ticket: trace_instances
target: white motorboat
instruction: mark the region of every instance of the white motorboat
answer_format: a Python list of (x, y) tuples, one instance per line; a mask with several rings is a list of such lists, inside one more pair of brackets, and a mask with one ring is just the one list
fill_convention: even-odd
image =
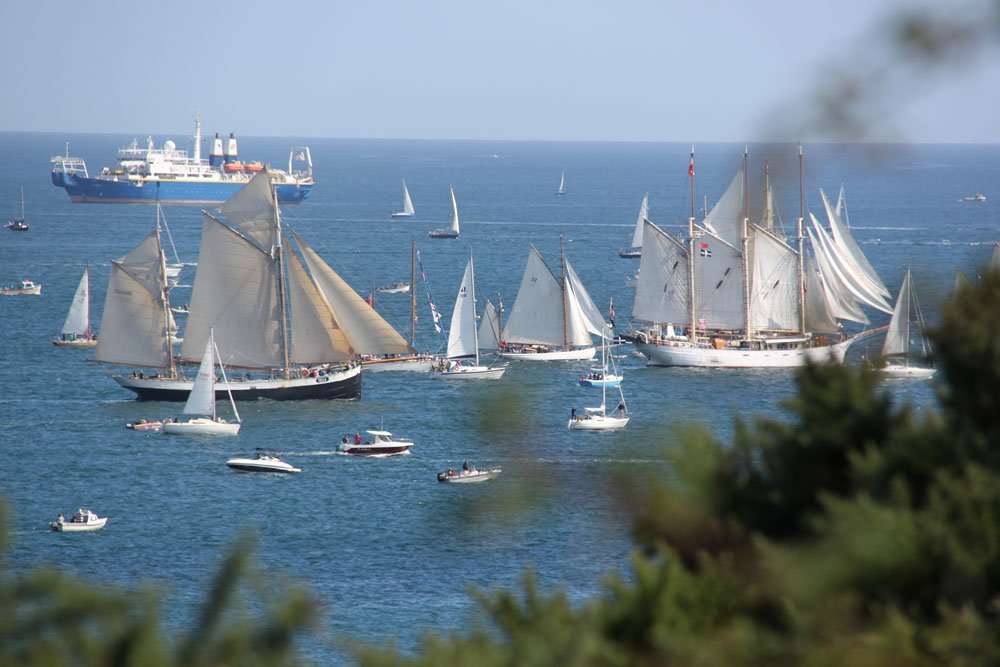
[(403, 183), (403, 210), (398, 212), (394, 212), (390, 214), (390, 218), (409, 217), (414, 216), (415, 212), (404, 178)]
[(465, 461), (462, 469), (458, 471), (451, 469), (437, 474), (438, 481), (444, 483), (478, 483), (494, 479), (502, 473), (502, 469), (498, 467), (486, 469), (477, 469), (474, 465), (470, 465)]
[(899, 379), (928, 379), (936, 373), (936, 368), (910, 364), (910, 337), (912, 320), (920, 340), (922, 358), (927, 359), (929, 351), (923, 333), (924, 323), (909, 269), (904, 277), (886, 335), (881, 354), (886, 363), (877, 370), (885, 377)]
[(79, 283), (65, 321), (58, 337), (50, 337), (50, 341), (56, 346), (65, 347), (93, 347), (97, 345), (97, 337), (93, 332), (90, 325), (90, 307), (89, 266), (87, 266)]
[(377, 291), (380, 293), (391, 294), (402, 293), (406, 293), (410, 291), (410, 283), (406, 282), (398, 282), (391, 284), (378, 287)]
[(232, 469), (244, 472), (265, 472), (288, 473), (298, 473), (302, 470), (293, 466), (280, 458), (276, 451), (258, 448), (252, 458), (234, 458), (227, 460), (226, 465)]
[(126, 428), (131, 430), (142, 431), (158, 431), (162, 429), (164, 421), (146, 420), (145, 418), (141, 418), (133, 422), (126, 423)]
[(559, 278), (550, 270), (535, 247), (531, 246), (522, 281), (509, 318), (503, 329), (501, 356), (508, 359), (531, 360), (581, 360), (592, 359), (596, 353), (590, 334), (602, 335), (605, 325), (603, 317), (562, 251), (562, 243), (560, 239), (560, 269)]
[(35, 284), (32, 280), (22, 279), (19, 285), (13, 285), (0, 288), (0, 295), (40, 295), (42, 286), (41, 284)]
[(507, 365), (491, 366), (480, 365), (478, 330), (476, 319), (475, 281), (473, 259), (470, 255), (456, 301), (449, 330), (447, 358), (431, 369), (432, 376), (444, 379), (499, 379), (507, 369)]
[(962, 197), (962, 201), (967, 202), (984, 202), (988, 199), (984, 194), (978, 192), (971, 196)]
[(77, 532), (94, 531), (104, 527), (109, 517), (99, 517), (94, 513), (88, 509), (79, 509), (68, 522), (60, 513), (56, 521), (50, 523), (50, 527), (52, 531), (63, 532)]
[(403, 454), (408, 454), (414, 443), (407, 439), (393, 439), (391, 433), (383, 430), (366, 430), (365, 433), (372, 437), (368, 440), (362, 440), (360, 434), (356, 434), (353, 442), (349, 442), (345, 435), (345, 442), (341, 443), (339, 450), (344, 453), (356, 456), (385, 457)]
[(163, 426), (163, 433), (168, 434), (199, 435), (237, 435), (241, 426), (239, 414), (232, 396), (220, 357), (219, 366), (227, 391), (236, 422), (230, 423), (218, 417), (216, 412), (215, 379), (215, 359), (218, 353), (214, 339), (214, 330), (210, 329), (209, 337), (199, 370), (190, 394), (183, 411), (186, 415), (211, 415), (209, 416), (195, 417), (183, 422), (175, 420), (166, 422)]
[[(607, 353), (608, 345), (608, 336), (602, 336), (602, 369), (608, 369), (610, 364), (611, 374), (601, 373), (618, 379), (615, 383), (604, 382), (600, 384), (602, 390), (601, 403), (598, 407), (584, 407), (584, 414), (578, 414), (575, 405), (572, 409), (568, 426), (568, 430), (611, 430), (625, 427), (630, 419), (621, 386), (621, 376), (617, 374), (613, 357), (609, 358)], [(606, 410), (606, 395), (608, 386), (617, 388), (620, 397), (620, 401), (617, 408), (613, 414), (609, 415)]]
[(450, 187), (450, 191), (453, 211), (452, 219), (449, 227), (444, 229), (437, 229), (429, 232), (430, 238), (440, 238), (453, 239), (458, 238), (460, 231), (459, 220), (456, 200), (453, 188)]

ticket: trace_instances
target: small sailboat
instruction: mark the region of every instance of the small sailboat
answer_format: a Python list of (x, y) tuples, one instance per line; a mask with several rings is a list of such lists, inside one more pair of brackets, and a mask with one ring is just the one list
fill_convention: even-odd
[(404, 178), (403, 183), (403, 210), (401, 211), (391, 213), (390, 218), (411, 217), (416, 213), (412, 203)]
[(648, 219), (648, 193), (646, 193), (641, 203), (639, 215), (629, 248), (621, 248), (618, 252), (620, 258), (627, 259), (637, 259), (641, 258), (641, 252), (643, 233), (643, 224), (644, 220)]
[(25, 214), (24, 189), (22, 186), (21, 191), (20, 213), (15, 207), (15, 212), (13, 217), (7, 225), (7, 228), (13, 231), (27, 231), (30, 226), (26, 221)]
[(911, 319), (917, 325), (917, 334), (920, 338), (922, 358), (926, 359), (929, 351), (923, 335), (924, 325), (922, 315), (912, 282), (909, 268), (904, 277), (886, 335), (881, 354), (887, 363), (878, 369), (887, 378), (903, 378), (926, 379), (932, 377), (937, 370), (932, 367), (910, 365), (909, 358), (910, 347)]
[(565, 183), (565, 176), (564, 171), (561, 175), (560, 181), (558, 189), (554, 194), (557, 195), (565, 195), (565, 191), (564, 187)]
[[(433, 376), (441, 378), (490, 379), (499, 379), (507, 369), (506, 365), (493, 367), (480, 365), (478, 332), (476, 318), (475, 284), (473, 259), (470, 255), (456, 301), (449, 331), (447, 354), (447, 359), (431, 371)], [(474, 363), (463, 363), (463, 359), (474, 360)]]
[(460, 230), (459, 225), (459, 220), (456, 200), (453, 188), (450, 185), (450, 190), (453, 212), (452, 220), (450, 226), (445, 229), (437, 229), (429, 232), (430, 237), (435, 238), (444, 238), (451, 239), (458, 238)]
[[(573, 407), (567, 429), (574, 430), (610, 430), (624, 428), (630, 419), (621, 386), (621, 376), (617, 376), (617, 370), (614, 365), (614, 359), (610, 358), (612, 374), (619, 379), (616, 384), (604, 383), (600, 385), (602, 389), (601, 404), (596, 407), (585, 407), (583, 415), (577, 414), (575, 406)], [(617, 409), (610, 416), (606, 410), (607, 389), (610, 386), (617, 387), (620, 399)], [(606, 369), (609, 358), (607, 354), (608, 335), (602, 335), (602, 366)]]
[(560, 278), (556, 277), (545, 263), (537, 249), (532, 244), (520, 287), (508, 320), (503, 329), (501, 356), (510, 359), (533, 360), (591, 360), (596, 353), (590, 334), (602, 335), (606, 325), (603, 318), (562, 251)]
[(223, 378), (235, 417), (235, 423), (229, 423), (217, 417), (215, 390), (215, 360), (218, 352), (214, 339), (214, 331), (210, 330), (209, 337), (199, 370), (192, 389), (183, 411), (186, 415), (210, 415), (211, 417), (194, 417), (185, 422), (171, 421), (163, 424), (163, 432), (167, 434), (208, 435), (237, 435), (241, 426), (239, 414), (236, 408), (221, 359), (219, 359), (219, 368)]
[(93, 332), (90, 325), (89, 272), (89, 265), (80, 280), (68, 313), (60, 333), (58, 337), (51, 337), (50, 341), (56, 346), (77, 347), (92, 347), (97, 345), (97, 337)]

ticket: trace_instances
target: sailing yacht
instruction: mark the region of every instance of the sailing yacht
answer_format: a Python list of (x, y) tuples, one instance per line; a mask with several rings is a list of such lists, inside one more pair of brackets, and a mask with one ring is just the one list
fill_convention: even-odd
[(89, 266), (87, 266), (75, 292), (74, 297), (60, 333), (58, 337), (50, 337), (50, 341), (56, 346), (77, 347), (92, 347), (97, 345), (97, 336), (93, 332), (90, 325), (90, 311)]
[(449, 227), (445, 229), (437, 229), (429, 232), (430, 237), (435, 238), (442, 238), (453, 239), (458, 238), (460, 230), (459, 225), (459, 220), (456, 200), (453, 188), (450, 185), (450, 191), (453, 213), (452, 219)]
[(14, 215), (7, 225), (7, 228), (13, 231), (27, 231), (30, 227), (26, 220), (25, 213), (24, 188), (21, 186), (21, 192), (20, 211), (19, 213), (15, 207), (15, 211)]
[(403, 210), (401, 211), (391, 213), (390, 218), (411, 217), (415, 214), (415, 211), (404, 178), (403, 183)]
[[(352, 399), (360, 397), (362, 367), (355, 361), (359, 354), (401, 354), (413, 352), (407, 342), (295, 233), (287, 234), (268, 173), (263, 170), (220, 208), (222, 219), (205, 211), (199, 257), (180, 360), (192, 364), (200, 360), (211, 330), (215, 331), (220, 357), (229, 368), (245, 369), (247, 373), (234, 379), (230, 387), (235, 400), (276, 399)], [(115, 375), (114, 380), (143, 399), (180, 401), (186, 398), (194, 384), (181, 376), (169, 351), (172, 334), (167, 330), (169, 297), (158, 227), (133, 251), (113, 262), (97, 354), (98, 361), (158, 369), (154, 374)]]
[(557, 195), (565, 195), (565, 191), (564, 187), (565, 183), (565, 176), (564, 171), (561, 175), (560, 181), (558, 189), (554, 194)]
[(560, 277), (556, 278), (535, 247), (531, 246), (523, 278), (509, 318), (503, 329), (501, 339), (501, 356), (510, 359), (539, 360), (579, 360), (592, 359), (596, 353), (590, 334), (602, 335), (606, 323), (566, 258), (560, 241)]
[[(595, 407), (585, 407), (582, 415), (577, 414), (574, 406), (568, 425), (568, 430), (610, 430), (622, 428), (630, 421), (620, 381), (613, 384), (609, 383), (601, 383), (602, 392), (600, 405)], [(610, 416), (606, 410), (607, 389), (610, 386), (617, 387), (620, 399), (618, 407)], [(609, 354), (607, 354), (610, 331), (610, 326), (602, 337), (602, 367), (608, 369)], [(614, 366), (614, 360), (610, 357), (612, 374), (620, 380), (621, 376), (617, 375), (617, 370)]]
[[(473, 259), (470, 255), (456, 300), (449, 331), (447, 354), (447, 361), (443, 361), (437, 369), (432, 369), (432, 374), (438, 378), (491, 379), (499, 379), (507, 369), (506, 365), (493, 367), (480, 365), (478, 333), (476, 317), (475, 281)], [(461, 361), (470, 358), (474, 359), (474, 364), (466, 364)]]
[(921, 347), (921, 357), (927, 359), (929, 351), (923, 334), (924, 324), (909, 268), (904, 277), (887, 331), (881, 354), (887, 363), (878, 369), (885, 377), (923, 379), (932, 377), (937, 370), (932, 367), (910, 365), (910, 347), (911, 321), (916, 325)]
[(642, 200), (636, 226), (634, 230), (629, 248), (621, 248), (618, 252), (620, 258), (627, 259), (637, 259), (641, 257), (641, 251), (643, 232), (643, 221), (648, 218), (648, 193), (646, 193)]
[[(885, 299), (890, 294), (821, 190), (830, 228), (828, 232), (810, 213), (811, 227), (806, 230), (804, 202), (801, 206), (796, 238), (785, 240), (778, 229), (750, 222), (747, 180), (747, 152), (743, 157), (743, 166), (717, 204), (699, 224), (694, 219), (694, 153), (692, 149), (690, 174), (692, 207), (687, 238), (680, 238), (648, 222), (644, 222), (643, 250), (632, 318), (648, 324), (637, 332), (636, 348), (654, 366), (733, 367), (797, 367), (809, 361), (842, 361), (850, 344), (872, 331), (846, 336), (839, 320), (870, 323), (858, 302), (890, 314), (892, 308)], [(812, 252), (807, 254), (804, 244), (808, 234)], [(801, 148), (799, 149), (800, 181), (803, 173)]]
[(164, 422), (162, 430), (166, 434), (205, 435), (237, 435), (242, 425), (229, 385), (221, 359), (219, 359), (219, 366), (236, 422), (230, 423), (219, 418), (216, 411), (215, 368), (217, 353), (213, 332), (211, 330), (197, 375), (183, 411), (187, 415), (205, 415), (182, 422), (176, 420)]

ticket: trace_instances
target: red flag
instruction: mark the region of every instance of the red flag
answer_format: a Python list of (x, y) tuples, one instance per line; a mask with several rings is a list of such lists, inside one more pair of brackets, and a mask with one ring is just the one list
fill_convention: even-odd
[(700, 243), (700, 249), (705, 249), (709, 248), (709, 244), (704, 242)]
[(690, 178), (693, 178), (695, 174), (694, 160), (692, 156), (689, 166), (688, 174)]

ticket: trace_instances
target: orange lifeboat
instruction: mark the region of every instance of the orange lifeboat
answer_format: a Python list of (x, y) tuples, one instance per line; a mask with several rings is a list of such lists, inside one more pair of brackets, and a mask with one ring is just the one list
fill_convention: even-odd
[(263, 171), (263, 165), (258, 161), (245, 164), (244, 167), (244, 171), (251, 173), (255, 173)]
[(223, 168), (227, 172), (233, 173), (242, 171), (244, 167), (241, 162), (235, 161), (234, 162), (226, 163)]

